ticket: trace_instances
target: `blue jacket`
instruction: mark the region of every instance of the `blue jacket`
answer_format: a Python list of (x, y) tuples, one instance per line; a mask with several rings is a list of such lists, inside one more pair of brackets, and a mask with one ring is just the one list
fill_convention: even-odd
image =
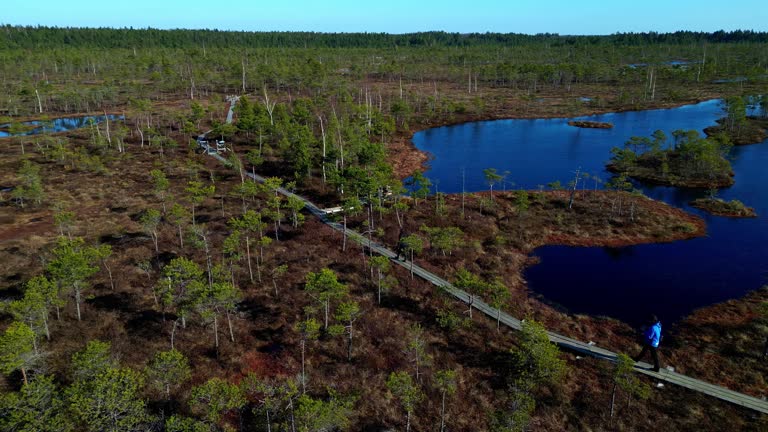
[(653, 347), (658, 347), (660, 342), (661, 334), (661, 322), (657, 322), (647, 329), (644, 334), (647, 343)]

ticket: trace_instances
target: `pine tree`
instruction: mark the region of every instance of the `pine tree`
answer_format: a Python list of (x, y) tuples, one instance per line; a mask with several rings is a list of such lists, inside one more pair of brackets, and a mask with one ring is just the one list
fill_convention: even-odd
[(39, 281), (44, 280), (48, 280), (41, 276), (27, 284), (27, 288), (22, 299), (10, 302), (7, 307), (14, 319), (24, 323), (35, 332), (36, 338), (41, 334), (45, 334), (47, 339), (50, 340), (50, 332), (48, 326), (48, 307), (47, 309), (45, 286)]
[(313, 398), (308, 395), (304, 394), (299, 397), (297, 401), (295, 414), (296, 420), (296, 425), (299, 431), (319, 431), (346, 430), (349, 426), (350, 422), (350, 418), (353, 414), (354, 398), (346, 398), (340, 397), (332, 390), (328, 401)]
[(344, 297), (348, 291), (346, 286), (338, 281), (335, 273), (331, 270), (327, 268), (323, 268), (317, 273), (311, 272), (307, 274), (306, 281), (305, 290), (323, 306), (325, 320), (324, 328), (327, 329), (329, 325), (329, 318), (331, 301), (337, 299)]
[(399, 400), (402, 407), (406, 414), (406, 432), (410, 431), (411, 416), (417, 404), (423, 399), (424, 395), (420, 388), (413, 381), (410, 375), (406, 372), (392, 372), (386, 382), (387, 387), (392, 394)]
[(64, 400), (60, 392), (56, 387), (53, 375), (38, 375), (27, 384), (22, 387), (18, 393), (10, 393), (0, 394), (0, 430), (20, 432), (71, 432), (74, 428), (67, 414)]
[(164, 215), (166, 212), (166, 203), (168, 196), (169, 192), (170, 182), (166, 176), (161, 170), (157, 169), (153, 169), (150, 173), (152, 180), (153, 187), (153, 191), (156, 197), (161, 201)]
[(40, 175), (40, 167), (28, 160), (24, 160), (17, 174), (20, 179), (20, 184), (14, 189), (12, 194), (22, 208), (29, 202), (40, 205), (44, 197), (44, 192)]
[(464, 291), (469, 295), (469, 307), (468, 311), (470, 319), (472, 318), (472, 312), (474, 303), (477, 297), (484, 295), (488, 289), (488, 285), (481, 278), (462, 267), (457, 270), (454, 276), (454, 280), (453, 284), (455, 287)]
[(306, 318), (306, 319), (296, 324), (296, 330), (300, 333), (301, 341), (300, 339), (301, 353), (301, 362), (302, 366), (301, 377), (302, 393), (306, 393), (306, 385), (307, 381), (306, 376), (306, 346), (309, 341), (315, 340), (319, 337), (320, 329), (320, 324), (313, 318)]
[(563, 378), (566, 372), (566, 362), (560, 358), (558, 348), (550, 342), (546, 331), (542, 325), (532, 320), (524, 320), (522, 324), (521, 342), (518, 350), (513, 350), (513, 360), (518, 372), (515, 382), (515, 386), (524, 390), (530, 390), (538, 386), (557, 383)]
[(73, 354), (71, 363), (72, 377), (75, 381), (88, 381), (92, 380), (98, 375), (118, 366), (117, 362), (113, 357), (111, 353), (111, 343), (97, 340), (90, 340), (83, 350)]
[(188, 195), (188, 199), (191, 204), (192, 223), (195, 224), (195, 208), (205, 202), (205, 200), (213, 196), (215, 192), (215, 185), (210, 185), (206, 186), (200, 181), (195, 180), (189, 182), (186, 191)]
[(17, 370), (21, 371), (24, 384), (28, 384), (28, 373), (29, 369), (35, 366), (40, 359), (40, 355), (36, 349), (35, 340), (36, 336), (34, 332), (28, 325), (21, 322), (13, 322), (0, 337), (0, 371), (7, 374)]
[(180, 352), (174, 349), (156, 353), (146, 370), (146, 375), (153, 385), (165, 393), (166, 399), (170, 400), (170, 396), (171, 388), (180, 386), (191, 377), (191, 370), (188, 359)]
[(143, 386), (143, 379), (139, 373), (127, 368), (109, 368), (88, 380), (78, 380), (68, 390), (69, 407), (71, 411), (88, 432), (120, 432), (137, 430), (150, 419), (146, 411), (146, 403), (141, 397), (141, 390)]
[(96, 264), (98, 260), (98, 252), (96, 248), (87, 246), (82, 238), (75, 238), (71, 239), (59, 237), (57, 245), (52, 251), (53, 257), (46, 268), (53, 280), (61, 286), (71, 290), (75, 299), (78, 321), (81, 321), (81, 304), (84, 291), (89, 288), (88, 279), (98, 271)]
[(629, 402), (632, 397), (640, 399), (647, 399), (650, 395), (650, 387), (639, 379), (634, 371), (635, 361), (626, 354), (619, 353), (613, 371), (612, 377), (613, 383), (610, 407), (610, 417), (613, 418), (615, 409), (615, 401), (618, 388), (627, 394), (627, 409), (629, 406)]
[(493, 282), (485, 284), (485, 295), (487, 296), (489, 304), (497, 310), (497, 331), (500, 331), (500, 321), (501, 309), (509, 300), (511, 296), (511, 293), (509, 289), (500, 278), (496, 278)]
[(219, 378), (212, 378), (203, 384), (193, 388), (191, 394), (190, 405), (193, 410), (202, 411), (210, 425), (217, 425), (223, 416), (230, 411), (240, 409), (246, 402), (242, 390), (236, 385), (225, 381)]
[(349, 301), (340, 304), (337, 308), (334, 318), (343, 324), (334, 325), (329, 328), (329, 332), (333, 335), (341, 335), (346, 333), (348, 337), (347, 357), (348, 361), (352, 361), (353, 343), (353, 326), (356, 320), (361, 316), (361, 312), (359, 304), (353, 301)]
[(159, 240), (158, 229), (161, 219), (161, 213), (155, 209), (147, 209), (141, 216), (139, 221), (145, 233), (149, 234), (154, 244), (155, 253), (159, 253)]
[(455, 370), (446, 369), (438, 371), (435, 375), (435, 384), (441, 395), (440, 426), (439, 432), (445, 432), (447, 414), (446, 409), (446, 398), (455, 394), (457, 389), (457, 374)]

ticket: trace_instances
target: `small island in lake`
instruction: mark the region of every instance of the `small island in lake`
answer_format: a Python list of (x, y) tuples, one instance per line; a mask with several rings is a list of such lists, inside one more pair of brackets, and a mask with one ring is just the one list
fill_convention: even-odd
[(615, 147), (610, 151), (613, 155), (607, 167), (609, 171), (652, 183), (671, 186), (698, 188), (714, 188), (731, 186), (734, 182), (733, 173), (730, 163), (725, 157), (732, 146), (726, 141), (717, 137), (702, 138), (696, 130), (685, 131), (679, 130), (673, 132), (671, 141), (662, 131), (658, 130), (650, 137), (632, 137), (625, 143), (623, 148)]
[(586, 121), (576, 121), (572, 120), (568, 122), (568, 125), (580, 128), (584, 128), (607, 129), (612, 129), (614, 125), (611, 123), (606, 122)]
[(725, 134), (731, 141), (735, 145), (747, 145), (760, 143), (768, 139), (768, 118), (749, 116), (744, 119), (743, 122), (738, 125), (731, 127), (731, 123), (727, 117), (717, 120), (718, 125), (708, 127), (704, 129), (705, 134), (711, 137), (720, 134)]
[(725, 200), (713, 197), (707, 197), (694, 200), (690, 202), (691, 206), (704, 210), (713, 215), (738, 218), (752, 218), (757, 217), (757, 214), (753, 207), (748, 207), (738, 200), (725, 201)]
[(768, 111), (768, 101), (764, 97), (759, 99), (762, 115), (760, 116), (747, 116), (747, 107), (754, 98), (746, 97), (733, 96), (724, 99), (722, 103), (726, 116), (716, 121), (718, 124), (704, 129), (705, 134), (711, 137), (721, 135), (726, 136), (733, 145), (747, 145), (760, 143), (768, 139), (768, 117), (766, 114)]

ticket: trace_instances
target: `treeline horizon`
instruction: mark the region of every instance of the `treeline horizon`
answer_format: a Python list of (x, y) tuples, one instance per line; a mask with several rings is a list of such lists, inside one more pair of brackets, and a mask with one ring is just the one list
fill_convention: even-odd
[(562, 35), (555, 33), (526, 34), (520, 33), (465, 33), (434, 31), (396, 34), (386, 33), (340, 32), (334, 33), (299, 31), (238, 31), (207, 29), (110, 28), (31, 26), (5, 25), (0, 26), (0, 49), (71, 47), (114, 48), (140, 48), (161, 47), (176, 48), (204, 46), (213, 48), (218, 47), (247, 46), (293, 48), (382, 48), (432, 46), (439, 47), (453, 47), (545, 44), (550, 46), (626, 45), (720, 43), (768, 43), (768, 32), (759, 32), (748, 30), (706, 32), (680, 31), (668, 33), (647, 32), (639, 33), (631, 32), (606, 35)]

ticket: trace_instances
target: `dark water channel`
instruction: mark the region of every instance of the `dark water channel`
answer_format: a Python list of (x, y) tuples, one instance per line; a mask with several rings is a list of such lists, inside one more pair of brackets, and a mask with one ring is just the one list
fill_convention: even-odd
[[(706, 237), (686, 241), (619, 248), (596, 248), (553, 246), (539, 248), (535, 252), (542, 262), (527, 269), (525, 276), (531, 290), (574, 313), (611, 316), (633, 324), (639, 323), (651, 311), (668, 323), (678, 320), (697, 308), (741, 296), (768, 283), (768, 141), (761, 144), (735, 148), (732, 152), (732, 164), (736, 174), (734, 186), (720, 191), (720, 196), (726, 199), (736, 198), (755, 208), (759, 216), (755, 219), (734, 219), (712, 216), (687, 205), (690, 200), (703, 195), (705, 191), (639, 185), (647, 195), (701, 216), (706, 220), (708, 233)], [(621, 145), (632, 135), (649, 135), (659, 128), (668, 134), (677, 129), (702, 129), (713, 124), (723, 113), (717, 100), (672, 109), (608, 114), (578, 118), (588, 120), (614, 123), (612, 130), (579, 129), (567, 125), (567, 119), (499, 120), (436, 128), (417, 133), (413, 140), (417, 147), (432, 154), (434, 158), (426, 175), (436, 183), (440, 191), (451, 193), (462, 192), (462, 170), (467, 191), (487, 190), (481, 170), (491, 167), (510, 172), (508, 188), (535, 189), (557, 179), (566, 185), (578, 167), (605, 180), (611, 176), (604, 168), (611, 147)]]
[[(81, 128), (89, 126), (92, 122), (97, 124), (105, 121), (105, 115), (95, 116), (65, 117), (51, 119), (47, 121), (39, 121), (39, 120), (20, 123), (24, 126), (24, 132), (14, 135), (18, 136), (37, 135), (35, 134), (62, 132)], [(8, 129), (11, 124), (0, 124), (0, 138), (11, 136)], [(123, 115), (107, 115), (110, 121), (123, 119)]]

